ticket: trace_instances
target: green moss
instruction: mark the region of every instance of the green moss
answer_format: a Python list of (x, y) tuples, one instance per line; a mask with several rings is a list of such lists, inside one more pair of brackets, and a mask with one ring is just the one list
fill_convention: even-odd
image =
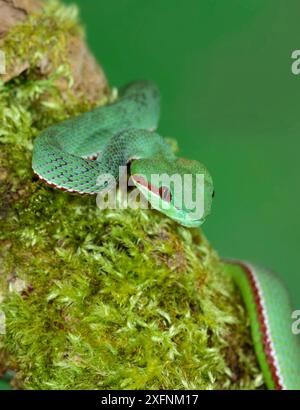
[[(195, 388), (199, 389), (236, 388), (256, 388), (262, 384), (262, 377), (258, 369), (250, 339), (248, 321), (239, 296), (232, 284), (223, 274), (218, 257), (200, 231), (185, 229), (153, 210), (99, 210), (93, 197), (72, 196), (47, 187), (33, 177), (31, 169), (31, 153), (33, 141), (39, 130), (52, 123), (90, 108), (87, 102), (77, 100), (72, 93), (63, 99), (59, 91), (57, 78), (66, 76), (72, 85), (65, 54), (64, 32), (81, 32), (78, 24), (64, 7), (57, 5), (48, 7), (44, 13), (30, 17), (31, 23), (27, 22), (13, 29), (8, 38), (7, 51), (20, 54), (19, 58), (32, 47), (37, 52), (25, 74), (1, 86), (0, 105), (1, 126), (0, 211), (0, 299), (2, 315), (0, 343), (0, 372), (10, 368), (15, 371), (14, 386), (27, 389), (106, 389)], [(38, 56), (45, 51), (42, 36), (41, 20), (52, 30), (48, 46), (57, 47), (52, 71), (42, 78), (34, 69)], [(22, 52), (14, 50), (13, 44), (30, 30), (30, 23), (35, 25), (36, 33)], [(56, 46), (54, 39), (60, 40)]]
[(6, 245), (2, 249), (3, 266), (7, 277), (1, 281), (5, 296), (2, 308), (6, 316), (6, 333), (1, 344), (10, 354), (18, 369), (18, 381), (27, 388), (90, 388), (200, 388), (251, 387), (260, 382), (251, 346), (246, 345), (249, 335), (244, 323), (246, 318), (232, 286), (221, 273), (218, 259), (203, 237), (197, 232), (182, 228), (153, 211), (98, 211), (93, 200), (74, 197), (36, 186), (26, 202), (18, 206), (17, 219), (13, 229), (6, 233)]

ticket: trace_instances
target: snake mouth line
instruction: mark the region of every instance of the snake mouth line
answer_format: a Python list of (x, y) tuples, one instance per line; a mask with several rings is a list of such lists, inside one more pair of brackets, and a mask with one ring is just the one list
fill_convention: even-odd
[[(152, 193), (159, 197), (163, 200), (168, 203), (171, 203), (172, 197), (172, 195), (170, 191), (167, 187), (163, 186), (159, 187), (159, 188), (156, 186), (147, 181), (146, 179), (139, 175), (131, 175), (131, 178), (138, 184), (142, 186)], [(174, 204), (174, 208), (179, 211), (180, 209), (175, 205)]]
[(270, 371), (277, 390), (285, 390), (284, 383), (280, 374), (280, 369), (277, 360), (273, 344), (270, 333), (266, 311), (263, 300), (262, 293), (259, 283), (251, 266), (242, 261), (238, 260), (225, 259), (224, 262), (231, 263), (240, 266), (244, 271), (246, 275), (251, 288), (252, 292), (254, 296), (256, 308), (260, 329), (262, 336), (262, 342), (264, 347), (264, 351), (269, 368)]
[(159, 188), (153, 185), (141, 176), (139, 175), (131, 175), (131, 177), (133, 180), (135, 182), (146, 188), (148, 190), (155, 194), (155, 195), (159, 196)]

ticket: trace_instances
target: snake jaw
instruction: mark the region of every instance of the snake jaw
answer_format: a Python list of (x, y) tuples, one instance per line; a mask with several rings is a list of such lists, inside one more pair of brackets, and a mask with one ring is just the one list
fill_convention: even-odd
[[(196, 219), (190, 217), (190, 213), (183, 210), (174, 205), (171, 201), (171, 193), (165, 200), (162, 196), (163, 191), (162, 187), (159, 188), (149, 182), (143, 177), (137, 174), (133, 174), (131, 177), (134, 183), (139, 190), (151, 205), (155, 209), (166, 215), (181, 225), (190, 228), (198, 227), (203, 224), (205, 219)], [(165, 208), (159, 204), (162, 202), (165, 204)]]

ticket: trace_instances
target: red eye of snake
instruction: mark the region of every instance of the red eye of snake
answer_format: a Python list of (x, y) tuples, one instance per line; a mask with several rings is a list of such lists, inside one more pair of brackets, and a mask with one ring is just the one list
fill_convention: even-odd
[(163, 186), (159, 188), (159, 194), (160, 196), (164, 201), (171, 202), (171, 193), (169, 189), (167, 187)]

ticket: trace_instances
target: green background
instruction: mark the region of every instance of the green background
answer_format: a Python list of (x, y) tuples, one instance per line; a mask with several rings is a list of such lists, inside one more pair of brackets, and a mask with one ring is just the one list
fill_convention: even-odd
[(172, 136), (179, 141), (182, 156), (200, 160), (206, 164), (213, 175), (216, 191), (212, 214), (203, 228), (212, 244), (222, 256), (241, 258), (257, 262), (279, 272), (291, 292), (295, 307), (300, 308), (300, 272), (299, 251), (300, 239), (299, 202), (300, 198), (299, 175), (300, 76), (291, 73), (291, 51), (300, 48), (300, 31), (299, 26), (300, 0), (69, 0), (80, 6), (82, 20), (86, 28), (89, 45), (107, 74), (110, 84), (118, 86), (135, 79), (148, 78), (158, 83), (163, 97), (160, 131), (164, 136)]

